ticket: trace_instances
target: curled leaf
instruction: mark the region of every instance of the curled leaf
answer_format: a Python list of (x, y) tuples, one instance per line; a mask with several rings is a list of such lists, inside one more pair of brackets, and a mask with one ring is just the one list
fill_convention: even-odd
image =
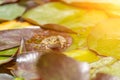
[(68, 28), (64, 26), (56, 24), (46, 24), (40, 27), (43, 27), (41, 28), (47, 29), (54, 30), (62, 32), (71, 33), (75, 34), (75, 32)]

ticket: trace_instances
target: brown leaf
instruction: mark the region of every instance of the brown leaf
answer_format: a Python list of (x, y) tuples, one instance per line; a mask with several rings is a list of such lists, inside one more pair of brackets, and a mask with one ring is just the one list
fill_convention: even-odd
[(41, 79), (44, 80), (89, 80), (89, 67), (87, 63), (81, 63), (77, 62), (71, 58), (68, 57), (63, 54), (62, 54), (59, 52), (48, 52), (50, 53), (43, 54), (39, 59), (37, 62), (37, 71), (39, 76), (41, 76)]
[(40, 58), (40, 53), (36, 52), (27, 52), (24, 54), (22, 54), (17, 57), (16, 64), (16, 68), (15, 68), (11, 71), (15, 74), (13, 75), (20, 77), (18, 76), (22, 77), (26, 80), (33, 80), (37, 78), (41, 78), (37, 75), (36, 70), (36, 66), (35, 65), (38, 58), (39, 56)]
[(59, 32), (50, 30), (43, 30), (42, 32), (38, 33), (26, 42), (26, 47), (28, 51), (35, 51), (33, 50), (38, 51), (49, 49), (58, 50), (63, 51), (67, 49), (72, 43), (72, 39), (71, 36), (70, 36), (66, 33)]
[(0, 4), (10, 3), (13, 3), (19, 1), (17, 0), (2, 0), (4, 1)]
[(77, 33), (68, 28), (64, 26), (56, 24), (46, 24), (40, 27), (43, 27), (41, 28), (52, 30), (63, 32), (75, 34)]
[(97, 73), (96, 78), (93, 80), (120, 80), (120, 78), (118, 77), (107, 74), (103, 73)]
[(39, 31), (41, 29), (29, 29), (25, 28), (27, 29), (18, 29), (10, 30), (6, 30), (0, 31), (0, 50), (3, 50), (15, 47), (19, 46), (20, 44), (21, 39), (24, 38), (26, 40), (30, 39), (34, 34), (34, 33)]
[(19, 46), (20, 45), (20, 41), (23, 37), (24, 38), (26, 46), (26, 48), (28, 51), (37, 50), (42, 50), (48, 48), (55, 48), (59, 50), (64, 50), (69, 47), (72, 43), (72, 38), (66, 33), (59, 32), (50, 30), (46, 30), (38, 28), (36, 29), (26, 28), (24, 29), (20, 29), (6, 30), (0, 31), (0, 50), (3, 50)]

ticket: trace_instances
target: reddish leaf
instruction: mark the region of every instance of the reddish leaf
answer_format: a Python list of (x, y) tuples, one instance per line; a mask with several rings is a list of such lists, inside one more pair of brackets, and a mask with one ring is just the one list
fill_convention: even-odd
[(79, 63), (74, 60), (73, 59), (66, 56), (65, 55), (58, 52), (48, 52), (50, 53), (43, 54), (39, 59), (37, 62), (37, 69), (38, 73), (41, 77), (42, 80), (89, 80), (89, 68), (87, 63)]
[(120, 78), (113, 76), (103, 73), (97, 73), (96, 78), (93, 80), (120, 80)]
[(41, 50), (48, 48), (55, 48), (59, 50), (60, 49), (64, 50), (69, 47), (72, 43), (72, 38), (66, 33), (59, 32), (50, 30), (39, 29), (41, 28), (33, 29), (27, 28), (25, 29), (20, 29), (8, 30), (0, 31), (0, 50), (3, 50), (11, 48), (18, 46), (19, 46), (20, 42), (21, 39), (24, 38), (26, 42), (26, 48), (28, 51), (35, 50), (39, 50), (43, 49)]
[(17, 29), (13, 30), (6, 30), (0, 31), (0, 36), (1, 34), (0, 39), (0, 50), (3, 50), (11, 48), (18, 46), (19, 46), (20, 42), (21, 39), (24, 38), (26, 40), (30, 39), (34, 34), (34, 33), (39, 31), (41, 29)]
[(50, 30), (43, 30), (42, 32), (38, 33), (26, 42), (26, 47), (28, 51), (32, 51), (30, 50), (35, 51), (33, 50), (38, 51), (49, 49), (58, 50), (62, 51), (67, 49), (72, 43), (72, 38), (66, 33), (59, 32)]
[(17, 0), (3, 0), (1, 4), (9, 3), (13, 3), (19, 1)]

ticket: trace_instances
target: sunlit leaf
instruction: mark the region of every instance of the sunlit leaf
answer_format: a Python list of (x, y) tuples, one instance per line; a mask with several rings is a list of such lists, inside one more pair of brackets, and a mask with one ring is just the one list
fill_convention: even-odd
[(72, 50), (64, 52), (64, 54), (70, 57), (71, 57), (76, 60), (80, 62), (87, 62), (91, 63), (99, 60), (101, 58), (93, 52), (86, 49), (85, 50), (77, 49), (76, 50)]
[[(0, 24), (0, 30), (11, 29), (12, 29), (25, 28), (30, 26), (32, 25), (27, 22), (21, 22), (13, 20), (12, 21), (4, 22)], [(3, 26), (4, 26), (4, 27), (3, 28)]]
[(23, 15), (23, 18), (33, 23), (38, 24), (50, 24), (48, 23), (60, 24), (65, 21), (67, 20), (71, 20), (76, 18), (81, 17), (81, 16), (84, 12), (85, 11), (81, 10), (78, 9), (67, 5), (59, 2), (52, 2), (54, 3), (49, 3), (42, 6), (38, 6), (38, 7), (31, 10), (30, 10)]

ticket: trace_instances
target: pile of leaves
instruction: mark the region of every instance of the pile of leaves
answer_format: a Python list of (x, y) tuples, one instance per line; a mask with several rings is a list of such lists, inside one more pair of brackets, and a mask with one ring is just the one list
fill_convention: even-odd
[(88, 37), (95, 26), (97, 24), (104, 21), (105, 20), (113, 18), (114, 16), (109, 15), (105, 12), (101, 10), (76, 7), (68, 3), (66, 3), (61, 0), (0, 0), (0, 80), (56, 80), (120, 80), (120, 73), (119, 71), (120, 63), (119, 59), (113, 56), (109, 56), (108, 54), (102, 55), (99, 54), (89, 48), (88, 41)]

